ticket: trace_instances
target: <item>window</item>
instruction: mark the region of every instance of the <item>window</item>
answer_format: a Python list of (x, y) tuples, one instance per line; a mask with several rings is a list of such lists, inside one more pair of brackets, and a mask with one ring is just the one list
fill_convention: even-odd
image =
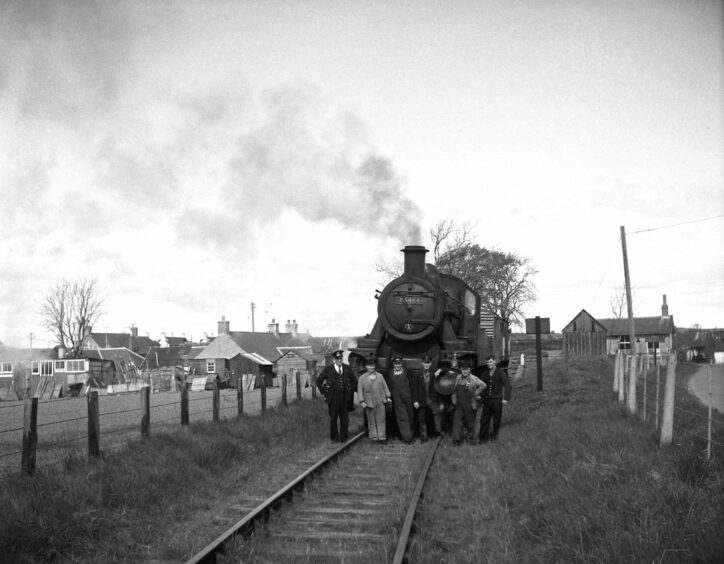
[(7, 374), (5, 373), (10, 373), (10, 375), (13, 371), (12, 363), (10, 362), (4, 362), (0, 363), (0, 373)]
[(650, 354), (654, 354), (659, 352), (659, 342), (649, 342), (647, 343), (648, 353)]
[(216, 364), (215, 360), (210, 360), (208, 361), (207, 362), (207, 373), (215, 373), (216, 371)]
[(85, 372), (86, 370), (85, 359), (79, 359), (77, 360), (66, 360), (66, 372)]
[(49, 376), (53, 374), (53, 361), (43, 361), (41, 362), (40, 363), (40, 372), (41, 376)]
[(39, 363), (36, 361), (32, 361), (31, 364), (31, 373), (34, 374), (39, 374)]
[(55, 361), (55, 371), (58, 372), (64, 372), (65, 370), (65, 361), (63, 360), (57, 360), (59, 361)]
[(630, 337), (627, 335), (625, 335), (620, 337), (619, 348), (619, 350), (630, 350), (631, 348)]

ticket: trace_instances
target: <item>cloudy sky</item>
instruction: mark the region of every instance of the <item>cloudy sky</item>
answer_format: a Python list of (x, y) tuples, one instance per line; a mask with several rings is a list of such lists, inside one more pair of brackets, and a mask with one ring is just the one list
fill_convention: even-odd
[(315, 335), (365, 334), (376, 316), (375, 289), (383, 287), (374, 267), (410, 243), (429, 244), (429, 228), (446, 217), (473, 224), (476, 243), (530, 258), (539, 272), (535, 280), (539, 298), (524, 314), (549, 318), (557, 332), (583, 308), (598, 317), (611, 317), (610, 299), (623, 284), (620, 227), (625, 225), (636, 315), (659, 315), (664, 293), (677, 325), (724, 326), (724, 118), (723, 8), (719, 1), (383, 1), (20, 1), (0, 1), (0, 342), (23, 346), (32, 331), (38, 344), (52, 345), (38, 313), (43, 294), (60, 278), (97, 278), (107, 302), (98, 331), (122, 332), (132, 324), (156, 339), (163, 333), (199, 338), (224, 315), (234, 330), (251, 330), (251, 302), (256, 303), (255, 329), (292, 318)]

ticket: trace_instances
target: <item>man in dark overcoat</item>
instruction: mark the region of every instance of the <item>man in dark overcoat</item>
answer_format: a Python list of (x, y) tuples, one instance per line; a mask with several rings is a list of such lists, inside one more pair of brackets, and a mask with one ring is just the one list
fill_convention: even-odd
[[(510, 399), (512, 390), (507, 371), (497, 367), (494, 357), (490, 356), (487, 360), (487, 369), (482, 372), (481, 379), (487, 386), (482, 394), (482, 410), (479, 443), (485, 442), (489, 439), (496, 440), (498, 435), (502, 417), (503, 407)], [(492, 418), (492, 430), (489, 429)]]
[(389, 372), (388, 383), (391, 392), (394, 415), (402, 442), (408, 443), (412, 442), (414, 426), (414, 412), (413, 405), (411, 376), (408, 371), (403, 365), (403, 361), (402, 357), (396, 357), (392, 359), (393, 369)]
[(325, 367), (316, 379), (316, 384), (321, 393), (325, 396), (330, 417), (330, 441), (335, 442), (339, 441), (344, 442), (348, 441), (349, 409), (353, 404), (353, 396), (358, 384), (357, 377), (349, 365), (343, 363), (343, 350), (337, 350), (332, 353), (333, 363)]

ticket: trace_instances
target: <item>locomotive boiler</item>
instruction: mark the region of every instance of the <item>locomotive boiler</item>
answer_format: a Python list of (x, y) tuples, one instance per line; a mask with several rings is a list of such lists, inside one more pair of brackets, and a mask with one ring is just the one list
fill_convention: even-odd
[(391, 358), (402, 356), (408, 369), (415, 371), (421, 369), (421, 359), (428, 354), (437, 366), (447, 364), (454, 358), (470, 360), (477, 367), (485, 352), (485, 331), (480, 327), (481, 299), (466, 282), (454, 276), (440, 273), (434, 265), (424, 263), (427, 250), (422, 245), (404, 247), (404, 271), (401, 276), (387, 284), (378, 297), (377, 318), (371, 333), (358, 339), (357, 347), (350, 349), (349, 363), (362, 368), (367, 358), (374, 358), (380, 371), (386, 373), (391, 367)]

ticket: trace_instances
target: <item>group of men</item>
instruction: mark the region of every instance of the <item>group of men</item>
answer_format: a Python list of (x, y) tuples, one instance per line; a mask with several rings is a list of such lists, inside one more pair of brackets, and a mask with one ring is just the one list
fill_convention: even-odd
[(330, 418), (330, 440), (335, 441), (348, 441), (349, 411), (353, 410), (353, 399), (355, 391), (364, 412), (369, 438), (379, 444), (386, 444), (390, 430), (405, 443), (411, 443), (417, 432), (422, 442), (428, 440), (428, 413), (433, 423), (435, 434), (442, 436), (451, 429), (453, 446), (464, 441), (483, 443), (497, 438), (504, 406), (510, 400), (511, 387), (507, 371), (497, 366), (495, 359), (491, 355), (475, 376), (470, 361), (452, 359), (449, 366), (433, 369), (431, 356), (422, 357), (422, 371), (410, 371), (404, 366), (403, 357), (392, 357), (392, 368), (386, 376), (377, 371), (375, 358), (367, 359), (364, 372), (358, 377), (350, 366), (343, 362), (343, 350), (333, 352), (333, 363), (324, 368), (316, 380), (317, 387), (327, 400)]

